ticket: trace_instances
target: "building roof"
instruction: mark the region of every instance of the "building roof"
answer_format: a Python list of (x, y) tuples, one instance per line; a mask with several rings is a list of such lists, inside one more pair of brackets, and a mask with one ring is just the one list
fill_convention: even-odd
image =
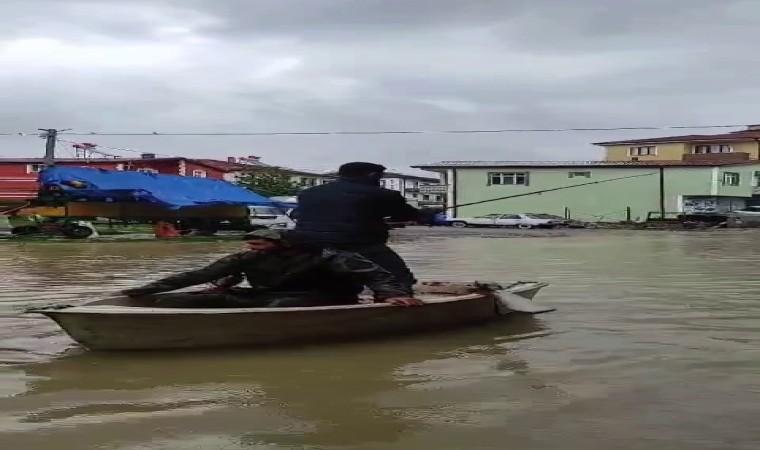
[(384, 178), (396, 178), (416, 180), (430, 182), (440, 182), (439, 178), (428, 177), (417, 175), (405, 174), (394, 172), (385, 171), (384, 174)]
[(222, 172), (232, 172), (244, 170), (252, 168), (269, 168), (269, 165), (259, 162), (255, 162), (247, 164), (210, 159), (192, 159), (188, 158), (187, 160)]
[[(136, 156), (135, 158), (60, 158), (56, 158), (55, 162), (77, 162), (81, 163), (94, 162), (115, 162), (137, 160), (143, 160)], [(0, 158), (0, 164), (6, 163), (13, 164), (23, 163), (30, 164), (40, 164), (44, 163), (44, 158), (35, 157), (33, 158)], [(148, 159), (146, 160), (153, 161), (157, 160), (162, 161), (174, 160), (182, 158), (157, 158), (153, 159)]]
[(414, 166), (415, 168), (428, 169), (465, 168), (487, 168), (510, 167), (538, 168), (542, 167), (555, 168), (588, 167), (626, 168), (647, 167), (709, 167), (760, 164), (760, 161), (731, 161), (709, 160), (692, 160), (688, 161), (678, 160), (663, 160), (657, 161), (650, 161), (443, 161)]
[[(430, 182), (440, 182), (439, 178), (421, 176), (419, 175), (404, 174), (396, 172), (386, 171), (385, 170), (383, 178), (392, 178), (409, 179)], [(336, 177), (338, 176), (337, 172), (333, 171), (328, 174), (329, 176)]]
[[(232, 172), (255, 168), (272, 168), (272, 166), (259, 162), (245, 163), (247, 164), (210, 159), (201, 159), (182, 157), (170, 157), (142, 158), (138, 156), (136, 157), (102, 158), (56, 158), (55, 161), (61, 163), (109, 163), (130, 162), (139, 161), (148, 163), (154, 161), (161, 162), (185, 160), (213, 169), (223, 172)], [(44, 158), (0, 158), (0, 164), (6, 163), (11, 164), (40, 164), (44, 163)]]
[(278, 169), (293, 175), (301, 175), (317, 177), (328, 178), (334, 178), (337, 176), (332, 173), (328, 173), (314, 172), (289, 168), (285, 167), (275, 167)]
[[(118, 158), (56, 158), (54, 162), (61, 163), (78, 163), (82, 164), (97, 163), (109, 163), (132, 162), (138, 161), (147, 163), (154, 162), (180, 161), (181, 160), (190, 161), (203, 166), (223, 172), (229, 172), (243, 170), (251, 166), (257, 167), (261, 166), (268, 167), (264, 164), (242, 164), (210, 159), (198, 159), (182, 157), (162, 157), (152, 158), (130, 157), (120, 157)], [(6, 163), (13, 164), (44, 164), (44, 158), (0, 158), (0, 164)]]
[[(266, 169), (282, 171), (292, 175), (299, 175), (315, 177), (334, 178), (338, 176), (336, 172), (321, 173), (269, 165), (253, 159), (248, 163), (242, 163), (211, 159), (180, 157), (170, 157), (142, 158), (137, 156), (135, 157), (103, 158), (56, 158), (55, 162), (74, 163), (107, 163), (135, 161), (141, 161), (145, 162), (156, 161), (160, 162), (185, 160), (225, 173), (242, 171), (254, 169)], [(0, 158), (0, 164), (44, 164), (44, 158), (34, 157), (32, 158)], [(390, 172), (386, 172), (386, 177), (393, 177), (407, 179), (414, 179), (422, 181), (436, 182), (440, 181), (436, 178)]]
[(698, 142), (726, 142), (749, 141), (753, 140), (760, 141), (760, 130), (744, 130), (734, 132), (710, 135), (692, 135), (670, 136), (652, 138), (624, 140), (594, 143), (593, 145), (601, 146), (622, 145), (652, 144), (663, 143)]

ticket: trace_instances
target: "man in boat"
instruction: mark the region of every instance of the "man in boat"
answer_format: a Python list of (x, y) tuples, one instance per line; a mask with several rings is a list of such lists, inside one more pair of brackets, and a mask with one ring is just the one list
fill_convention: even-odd
[[(287, 307), (320, 306), (358, 303), (360, 294), (365, 285), (373, 292), (375, 301), (401, 306), (417, 306), (423, 303), (414, 297), (411, 288), (397, 281), (392, 274), (370, 261), (357, 254), (290, 242), (284, 231), (264, 229), (248, 233), (245, 237), (246, 248), (242, 251), (220, 259), (203, 268), (167, 277), (138, 288), (121, 291), (124, 295), (154, 301), (154, 306), (205, 307)], [(215, 288), (207, 292), (166, 294), (151, 299), (151, 295), (208, 283), (214, 284)], [(246, 278), (251, 287), (235, 287)]]
[(298, 206), (295, 212), (296, 226), (293, 235), (295, 239), (323, 246), (357, 253), (392, 273), (399, 281), (410, 288), (416, 283), (416, 279), (402, 258), (387, 245), (389, 234), (389, 222), (409, 222), (421, 220), (419, 210), (409, 205), (399, 192), (381, 187), (380, 182), (386, 169), (383, 165), (365, 162), (350, 162), (339, 167), (337, 181), (312, 187), (300, 192), (298, 196)]

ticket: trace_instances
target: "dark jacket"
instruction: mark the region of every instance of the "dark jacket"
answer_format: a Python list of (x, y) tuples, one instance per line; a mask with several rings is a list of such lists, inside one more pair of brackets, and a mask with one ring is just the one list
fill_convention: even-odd
[(399, 192), (383, 188), (369, 181), (342, 178), (336, 181), (307, 189), (298, 194), (298, 205), (296, 212), (297, 225), (291, 234), (295, 238), (302, 241), (327, 245), (368, 245), (385, 244), (389, 236), (389, 228), (385, 220), (401, 222), (418, 220), (419, 212), (416, 208), (410, 206)]
[(324, 250), (320, 252), (311, 252), (291, 254), (244, 251), (222, 258), (203, 268), (167, 277), (138, 288), (124, 290), (123, 294), (130, 296), (140, 296), (166, 292), (225, 279), (222, 285), (231, 286), (230, 281), (243, 274), (252, 288), (249, 292), (253, 297), (258, 293), (289, 292), (311, 292), (335, 297), (337, 301), (354, 299), (365, 285), (372, 290), (377, 301), (395, 297), (407, 297), (412, 295), (411, 290), (395, 281), (394, 277), (388, 272), (357, 254), (333, 250)]

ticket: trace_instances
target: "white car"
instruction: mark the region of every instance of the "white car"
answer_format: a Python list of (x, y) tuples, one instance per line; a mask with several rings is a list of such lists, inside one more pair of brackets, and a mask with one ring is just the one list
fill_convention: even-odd
[(291, 229), (295, 227), (295, 222), (289, 216), (290, 211), (272, 207), (254, 206), (249, 206), (249, 221), (252, 226), (264, 227), (274, 229)]
[(552, 219), (543, 218), (537, 215), (527, 214), (489, 214), (489, 215), (467, 218), (458, 218), (450, 220), (451, 226), (460, 228), (467, 227), (515, 227), (524, 229), (537, 228), (552, 228), (556, 226), (561, 225), (561, 221)]
[(760, 215), (760, 206), (748, 206), (748, 207), (738, 210), (731, 211), (730, 214), (737, 215), (753, 216), (757, 216)]

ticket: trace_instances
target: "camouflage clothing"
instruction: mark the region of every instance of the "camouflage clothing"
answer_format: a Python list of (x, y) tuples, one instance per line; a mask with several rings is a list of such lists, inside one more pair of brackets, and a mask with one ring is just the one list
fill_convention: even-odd
[[(277, 293), (298, 297), (304, 295), (317, 300), (309, 300), (309, 304), (340, 304), (355, 303), (359, 292), (366, 286), (372, 290), (377, 300), (399, 297), (408, 297), (412, 295), (410, 289), (398, 283), (390, 273), (357, 254), (333, 250), (324, 250), (317, 252), (287, 251), (266, 252), (244, 251), (220, 259), (204, 268), (167, 277), (141, 287), (123, 291), (124, 295), (135, 297), (155, 294), (207, 283), (214, 283), (226, 289), (231, 304), (259, 298), (276, 298)], [(251, 288), (230, 288), (241, 281), (245, 276)]]
[(249, 232), (244, 237), (245, 240), (260, 239), (264, 239), (276, 241), (284, 240), (285, 238), (284, 232), (281, 230), (265, 228), (264, 229), (260, 229)]

